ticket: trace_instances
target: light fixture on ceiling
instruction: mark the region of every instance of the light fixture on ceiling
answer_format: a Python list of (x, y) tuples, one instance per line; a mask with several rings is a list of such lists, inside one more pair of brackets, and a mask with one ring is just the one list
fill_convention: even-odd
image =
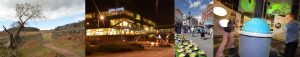
[(219, 16), (224, 16), (228, 13), (227, 12), (224, 8), (220, 7), (214, 7), (213, 9), (213, 13)]

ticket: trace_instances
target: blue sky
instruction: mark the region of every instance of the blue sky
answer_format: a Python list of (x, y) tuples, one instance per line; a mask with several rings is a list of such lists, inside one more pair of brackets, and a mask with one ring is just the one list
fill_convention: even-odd
[(16, 21), (15, 13), (14, 8), (15, 10), (14, 6), (18, 3), (31, 2), (29, 3), (35, 4), (39, 4), (44, 9), (43, 14), (46, 18), (42, 20), (30, 20), (28, 24), (24, 26), (34, 27), (38, 28), (42, 30), (48, 30), (56, 28), (57, 26), (61, 26), (67, 24), (77, 22), (84, 20), (85, 14), (85, 0), (7, 0), (3, 2), (0, 2), (0, 27), (0, 31), (3, 31), (3, 25), (8, 28), (10, 28), (12, 23)]
[(189, 10), (191, 13), (191, 15), (197, 18), (198, 16), (199, 18), (202, 12), (202, 10), (204, 10), (211, 1), (212, 3), (212, 0), (175, 0), (175, 8), (180, 8), (181, 10), (184, 14), (188, 14)]

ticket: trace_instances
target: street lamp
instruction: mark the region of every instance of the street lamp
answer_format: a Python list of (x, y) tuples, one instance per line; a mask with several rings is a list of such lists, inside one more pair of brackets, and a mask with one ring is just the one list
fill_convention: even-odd
[(103, 20), (104, 20), (104, 16), (100, 15), (100, 19)]
[[(100, 18), (103, 24), (103, 26), (105, 26), (104, 19), (105, 17), (102, 15), (100, 15)], [(98, 23), (99, 24), (99, 20)], [(98, 25), (98, 26), (99, 26), (100, 25)]]
[(147, 31), (150, 29), (148, 28), (143, 28)]

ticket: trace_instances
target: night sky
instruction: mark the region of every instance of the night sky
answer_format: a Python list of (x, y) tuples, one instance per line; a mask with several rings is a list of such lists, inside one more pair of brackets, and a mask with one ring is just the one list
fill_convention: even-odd
[[(94, 0), (100, 11), (108, 11), (109, 8), (122, 7), (126, 8), (124, 9), (126, 10), (140, 14), (140, 15), (152, 20), (153, 21), (158, 25), (173, 25), (174, 23), (174, 0), (158, 0), (158, 12), (156, 16), (156, 0)], [(97, 12), (96, 7), (94, 5), (92, 0), (86, 0), (86, 13), (93, 12)]]

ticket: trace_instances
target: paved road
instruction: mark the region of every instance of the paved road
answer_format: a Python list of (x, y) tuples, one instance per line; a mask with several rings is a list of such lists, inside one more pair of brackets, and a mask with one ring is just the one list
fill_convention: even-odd
[(205, 50), (204, 51), (207, 55), (209, 57), (213, 57), (213, 38), (212, 38), (208, 35), (206, 33), (204, 40), (202, 39), (201, 38), (200, 34), (198, 33), (193, 35), (196, 37), (192, 37), (192, 35), (190, 34), (183, 35), (188, 38), (186, 39), (188, 39), (192, 42), (199, 45), (198, 46), (201, 50)]
[(99, 52), (100, 53), (95, 53), (89, 56), (86, 57), (175, 57), (175, 52), (174, 48), (151, 48), (153, 49), (140, 50), (128, 52), (113, 53), (101, 53)]

